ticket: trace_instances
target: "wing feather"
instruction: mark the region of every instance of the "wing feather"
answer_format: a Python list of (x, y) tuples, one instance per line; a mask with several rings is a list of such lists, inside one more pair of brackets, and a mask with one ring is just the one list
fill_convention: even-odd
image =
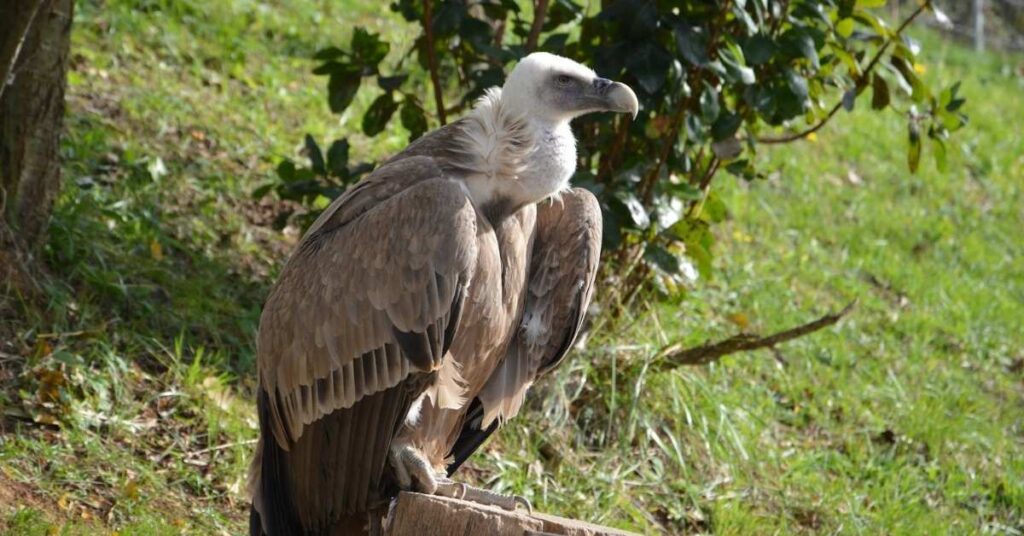
[(260, 421), (263, 437), (253, 470), (254, 507), (265, 526), (284, 527), (293, 514), (306, 530), (320, 530), (345, 515), (361, 511), (383, 499), (385, 454), (413, 399), (429, 388), (444, 390), (447, 397), (459, 397), (461, 385), (445, 379), (452, 359), (446, 359), (476, 258), (476, 212), (460, 185), (448, 179), (430, 157), (414, 156), (387, 163), (335, 201), (312, 226), (282, 272), (263, 309), (258, 337)]
[(483, 418), (479, 428), (485, 431), (494, 420), (503, 421), (515, 415), (522, 405), (526, 391), (538, 377), (555, 367), (563, 359), (581, 329), (591, 298), (599, 260), (602, 222), (599, 204), (590, 192), (576, 187), (555, 200), (538, 205), (536, 232), (531, 260), (526, 301), (520, 325), (509, 346), (507, 353), (478, 396), (483, 406)]
[(347, 408), (365, 396), (398, 384), (409, 374), (409, 369), (389, 362), (387, 367), (377, 367), (375, 350), (389, 346), (401, 348), (413, 369), (428, 372), (441, 368), (442, 356), (440, 335), (452, 320), (450, 313), (459, 288), (467, 285), (476, 257), (475, 211), (459, 184), (442, 178), (442, 171), (427, 157), (411, 157), (386, 165), (337, 200), (313, 225), (282, 273), (263, 310), (258, 344), (261, 385), (271, 393), (277, 392), (283, 402), (279, 407), (271, 396), (273, 431), (283, 449), (299, 438), (305, 425), (335, 410)]

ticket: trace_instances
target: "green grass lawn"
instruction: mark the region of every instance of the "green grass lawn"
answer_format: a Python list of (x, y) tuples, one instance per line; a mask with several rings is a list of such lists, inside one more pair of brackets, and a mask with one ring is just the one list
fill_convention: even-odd
[[(843, 113), (814, 140), (766, 151), (760, 157), (771, 178), (748, 184), (722, 175), (717, 190), (730, 212), (719, 232), (714, 280), (697, 282), (681, 304), (650, 303), (614, 334), (598, 334), (537, 389), (526, 413), (509, 424), (468, 467), (464, 479), (529, 497), (540, 510), (649, 533), (712, 533), (1019, 534), (1024, 531), (1024, 118), (1024, 58), (974, 54), (925, 33), (926, 76), (938, 81), (962, 80), (971, 122), (951, 143), (949, 171), (939, 173), (929, 159), (916, 176), (905, 171), (906, 126), (897, 114)], [(250, 197), (282, 157), (295, 157), (306, 131), (320, 140), (351, 134), (373, 91), (362, 91), (354, 110), (339, 118), (327, 110), (323, 79), (309, 74), (313, 51), (346, 40), (354, 23), (394, 33), (394, 21), (354, 1), (136, 1), (80, 2), (76, 16), (68, 104), (65, 182), (45, 253), (50, 268), (50, 306), (7, 328), (17, 336), (0, 348), (0, 530), (12, 534), (241, 534), (247, 519), (245, 475), (256, 427), (252, 405), (254, 334), (262, 299), (296, 237), (268, 225), (282, 205)], [(804, 322), (858, 299), (857, 309), (839, 325), (772, 350), (735, 355), (707, 367), (654, 372), (651, 359), (668, 343), (698, 344), (748, 330), (766, 333)], [(378, 156), (405, 145), (407, 135), (397, 127), (376, 145), (356, 135), (353, 155)], [(28, 364), (15, 368), (9, 356), (24, 356)]]

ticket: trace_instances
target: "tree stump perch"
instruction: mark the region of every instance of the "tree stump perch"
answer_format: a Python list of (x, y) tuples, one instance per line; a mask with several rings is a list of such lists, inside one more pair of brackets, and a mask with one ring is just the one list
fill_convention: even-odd
[(537, 513), (530, 514), (523, 510), (512, 511), (453, 498), (408, 492), (401, 492), (384, 522), (383, 536), (455, 536), (466, 535), (505, 536), (637, 536), (632, 533), (575, 520)]

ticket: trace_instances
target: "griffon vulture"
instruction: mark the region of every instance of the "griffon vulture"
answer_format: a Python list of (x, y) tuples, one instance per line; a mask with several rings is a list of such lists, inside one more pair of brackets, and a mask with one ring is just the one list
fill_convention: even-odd
[[(598, 77), (587, 67), (553, 54), (533, 53), (518, 63), (502, 87), (488, 90), (468, 116), (420, 138), (335, 200), (309, 229), (281, 273), (263, 309), (258, 334), (258, 407), (260, 436), (250, 477), (252, 535), (360, 534), (374, 527), (391, 498), (402, 488), (429, 493), (466, 493), (447, 478), (492, 432), (499, 423), (517, 414), (529, 385), (563, 359), (579, 331), (589, 303), (598, 262), (602, 219), (597, 201), (588, 191), (568, 185), (578, 160), (569, 121), (585, 113), (604, 111), (638, 113), (638, 100), (629, 86)], [(509, 499), (476, 489), (468, 498), (514, 506)]]

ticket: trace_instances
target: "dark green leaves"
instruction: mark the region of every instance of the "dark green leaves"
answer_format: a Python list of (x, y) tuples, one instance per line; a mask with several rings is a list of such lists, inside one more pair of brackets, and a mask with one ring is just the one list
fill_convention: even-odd
[[(514, 62), (529, 52), (527, 45), (580, 60), (604, 76), (629, 83), (637, 93), (643, 112), (634, 120), (602, 114), (584, 116), (575, 121), (580, 167), (574, 180), (594, 192), (603, 207), (605, 248), (622, 251), (608, 258), (636, 261), (652, 289), (667, 293), (678, 292), (682, 274), (699, 272), (702, 280), (710, 277), (714, 250), (713, 226), (728, 217), (727, 207), (714, 192), (720, 170), (748, 182), (765, 176), (758, 153), (770, 144), (808, 138), (801, 133), (844, 114), (832, 113), (837, 106), (859, 114), (868, 111), (866, 94), (858, 110), (855, 101), (870, 89), (870, 110), (896, 110), (908, 120), (907, 167), (918, 170), (925, 147), (932, 149), (937, 168), (946, 169), (949, 135), (967, 123), (958, 84), (936, 92), (928, 85), (918, 56), (922, 44), (894, 33), (900, 21), (882, 20), (881, 0), (802, 0), (798, 1), (740, 0), (733, 2), (626, 0), (601, 1), (599, 14), (585, 8), (583, 0), (551, 0), (540, 34), (531, 36), (532, 17), (519, 12), (523, 3), (510, 0), (479, 2), (435, 0), (430, 25), (434, 40), (427, 41), (423, 26), (424, 4), (417, 0), (394, 0), (392, 8), (410, 22), (406, 50), (392, 51), (390, 44), (366, 29), (355, 28), (347, 47), (328, 47), (316, 53), (316, 73), (328, 77), (328, 101), (333, 112), (349, 111), (364, 80), (371, 85), (372, 102), (357, 120), (365, 136), (391, 135), (398, 120), (413, 140), (427, 133), (437, 110), (431, 94), (429, 55), (434, 53), (448, 120), (461, 117), (486, 88), (501, 85)], [(373, 165), (350, 163), (348, 141), (336, 140), (325, 153), (308, 137), (303, 152), (309, 159), (308, 167), (286, 160), (279, 168), (278, 196), (321, 206)]]
[(381, 95), (372, 103), (363, 118), (362, 125), (363, 132), (368, 136), (374, 136), (383, 131), (391, 117), (399, 105), (395, 102), (392, 94), (389, 92)]
[(789, 57), (796, 58), (801, 57), (809, 61), (810, 65), (816, 69), (820, 68), (820, 62), (817, 50), (818, 48), (813, 33), (806, 28), (794, 27), (786, 32), (781, 39), (783, 50)]
[[(390, 46), (377, 35), (369, 32), (362, 28), (355, 28), (348, 52), (336, 47), (328, 47), (317, 52), (313, 58), (324, 62), (313, 70), (314, 74), (329, 76), (328, 85), (328, 101), (331, 111), (339, 114), (345, 111), (352, 102), (362, 82), (362, 77), (376, 74), (380, 63), (388, 53)], [(380, 77), (379, 82), (383, 88), (390, 85), (399, 86), (405, 77)]]
[(708, 47), (707, 42), (707, 36), (704, 29), (700, 27), (678, 24), (675, 28), (675, 35), (679, 54), (690, 64), (696, 66), (701, 66), (706, 64), (709, 60), (707, 52)]
[(642, 89), (648, 93), (653, 94), (660, 90), (665, 81), (672, 58), (666, 50), (655, 44), (647, 43), (639, 47), (627, 60), (626, 65), (629, 71), (638, 81)]
[(920, 162), (922, 147), (922, 143), (919, 126), (912, 116), (908, 128), (908, 147), (907, 154), (908, 166), (911, 173), (916, 173)]
[(376, 71), (378, 65), (385, 57), (390, 49), (390, 45), (382, 40), (379, 35), (371, 33), (360, 27), (356, 27), (351, 40), (351, 55), (354, 63), (372, 71)]
[(881, 110), (887, 107), (890, 102), (890, 91), (887, 82), (877, 73), (872, 74), (872, 100), (871, 105), (873, 110)]
[(410, 140), (415, 140), (424, 134), (427, 129), (427, 120), (423, 108), (414, 99), (407, 96), (402, 105), (400, 116), (402, 124), (410, 133)]
[(327, 173), (326, 163), (319, 147), (310, 134), (305, 135), (305, 148), (307, 155), (310, 160), (312, 169), (315, 173), (323, 175)]
[(331, 71), (328, 86), (328, 101), (331, 111), (338, 114), (342, 113), (352, 102), (361, 84), (361, 78), (358, 71), (350, 68), (348, 65)]
[(341, 139), (333, 142), (330, 147), (327, 154), (327, 167), (330, 173), (336, 176), (342, 177), (346, 175), (349, 156), (349, 145), (347, 140)]

